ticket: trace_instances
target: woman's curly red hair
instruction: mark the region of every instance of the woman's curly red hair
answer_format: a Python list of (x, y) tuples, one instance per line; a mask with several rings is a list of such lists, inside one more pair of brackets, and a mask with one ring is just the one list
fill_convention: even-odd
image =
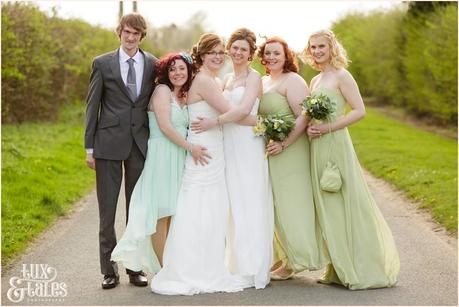
[(264, 66), (268, 75), (270, 72), (266, 65), (266, 61), (263, 58), (264, 53), (266, 45), (270, 43), (280, 43), (283, 47), (284, 52), (285, 56), (285, 62), (283, 68), (283, 73), (292, 72), (298, 73), (299, 69), (298, 63), (295, 52), (289, 48), (287, 43), (284, 39), (274, 36), (267, 39), (260, 47), (257, 55), (261, 60), (261, 62)]
[(183, 60), (187, 68), (187, 80), (181, 88), (179, 92), (178, 98), (182, 98), (186, 97), (188, 91), (191, 85), (194, 73), (193, 65), (189, 63), (187, 59), (186, 59), (179, 53), (169, 53), (162, 57), (156, 62), (155, 67), (156, 76), (155, 79), (155, 84), (163, 84), (167, 85), (172, 92), (175, 89), (169, 78), (168, 74), (171, 66), (173, 66), (177, 60)]

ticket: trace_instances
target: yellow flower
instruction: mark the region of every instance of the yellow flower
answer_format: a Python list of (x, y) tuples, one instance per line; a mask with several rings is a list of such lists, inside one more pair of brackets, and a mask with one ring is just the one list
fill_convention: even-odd
[(266, 126), (261, 122), (258, 122), (256, 126), (253, 127), (253, 132), (254, 130), (255, 135), (259, 136), (264, 134), (266, 130)]

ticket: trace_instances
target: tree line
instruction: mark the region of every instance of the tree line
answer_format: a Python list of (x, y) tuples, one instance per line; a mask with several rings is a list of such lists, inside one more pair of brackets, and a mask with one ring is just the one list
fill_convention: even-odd
[[(39, 10), (37, 6), (32, 3), (20, 2), (5, 2), (1, 4), (2, 10), (2, 48), (2, 111), (1, 115), (3, 123), (20, 123), (26, 121), (54, 121), (57, 117), (60, 106), (85, 99), (90, 73), (92, 60), (95, 56), (119, 48), (119, 42), (114, 31), (91, 25), (79, 19), (64, 19), (57, 17), (57, 10), (49, 15)], [(141, 48), (159, 56), (170, 50), (189, 50), (193, 41), (197, 41), (199, 37), (204, 31), (202, 24), (205, 17), (199, 12), (190, 18), (184, 26), (174, 24), (157, 28), (149, 27), (146, 39), (141, 43)], [(175, 42), (172, 47), (170, 42)]]
[[(344, 45), (352, 62), (349, 69), (355, 77), (364, 96), (376, 98), (382, 102), (403, 108), (419, 116), (425, 116), (443, 124), (456, 124), (457, 117), (457, 2), (410, 2), (407, 6), (386, 10), (348, 14), (334, 23), (332, 29)], [(97, 55), (117, 48), (119, 44), (113, 31), (89, 24), (79, 19), (64, 19), (57, 17), (56, 10), (49, 16), (32, 4), (23, 2), (4, 2), (2, 6), (2, 119), (4, 123), (20, 123), (24, 121), (55, 120), (61, 105), (84, 99), (86, 94), (92, 59)], [(156, 28), (150, 27), (147, 37), (140, 47), (159, 56), (170, 50), (188, 50), (205, 30), (203, 26), (206, 16), (199, 11), (182, 26), (173, 24)], [(308, 82), (316, 73), (300, 62), (301, 72)], [(253, 65), (262, 70), (258, 58)]]
[(333, 24), (332, 29), (345, 47), (352, 62), (349, 69), (353, 74), (364, 96), (376, 97), (379, 101), (402, 108), (418, 116), (430, 118), (442, 124), (457, 124), (457, 78), (458, 74), (457, 67), (458, 41), (457, 2), (410, 2), (403, 7), (366, 13), (353, 13), (345, 16)]

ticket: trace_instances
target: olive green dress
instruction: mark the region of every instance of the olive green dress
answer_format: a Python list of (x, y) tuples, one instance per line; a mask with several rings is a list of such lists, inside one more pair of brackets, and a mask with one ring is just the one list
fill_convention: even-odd
[[(308, 137), (304, 134), (277, 156), (268, 156), (270, 178), (272, 185), (275, 214), (275, 228), (273, 264), (281, 261), (286, 267), (298, 273), (304, 270), (315, 270), (320, 269), (328, 263), (328, 258), (325, 254), (322, 237), (316, 219), (313, 198), (310, 171), (310, 153)], [(276, 92), (268, 92), (263, 95), (259, 107), (259, 115), (277, 114), (295, 119), (294, 114), (290, 107), (286, 97)]]
[[(353, 290), (358, 289), (376, 288), (393, 286), (396, 282), (400, 266), (398, 253), (391, 232), (373, 198), (367, 186), (350, 137), (347, 127), (311, 140), (311, 170), (314, 198), (318, 217), (331, 261), (321, 280), (325, 283), (336, 283), (341, 284)], [(320, 189), (320, 179), (325, 166), (329, 160), (337, 165), (341, 174), (342, 186), (338, 192), (326, 192)], [(323, 93), (336, 102), (337, 106), (337, 113), (330, 119), (333, 121), (344, 114), (345, 99), (338, 90), (319, 88), (313, 93)]]

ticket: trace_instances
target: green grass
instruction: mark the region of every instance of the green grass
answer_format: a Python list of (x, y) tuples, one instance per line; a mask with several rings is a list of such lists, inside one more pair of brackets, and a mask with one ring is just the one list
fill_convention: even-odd
[(94, 186), (95, 174), (84, 164), (85, 154), (83, 143), (83, 122), (84, 104), (79, 104), (68, 107), (61, 113), (61, 117), (57, 123), (28, 123), (20, 125), (2, 125), (2, 248), (2, 265), (6, 264), (18, 254), (25, 249), (28, 243), (60, 216), (64, 215), (71, 207), (74, 202), (84, 195)]
[(367, 108), (367, 115), (364, 120), (350, 127), (350, 131), (359, 159), (364, 167), (374, 175), (384, 179), (403, 191), (410, 198), (420, 203), (420, 207), (429, 209), (432, 213), (433, 219), (445, 226), (448, 231), (457, 234), (457, 141), (442, 137), (432, 133), (420, 130), (396, 120), (388, 118), (371, 108)]

